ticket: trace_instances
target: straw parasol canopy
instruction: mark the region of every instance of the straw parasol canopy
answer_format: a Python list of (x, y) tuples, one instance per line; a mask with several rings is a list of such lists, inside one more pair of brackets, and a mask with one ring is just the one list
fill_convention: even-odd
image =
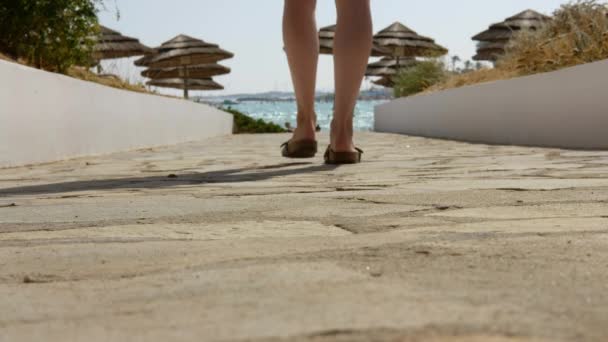
[(389, 57), (385, 57), (379, 61), (369, 64), (367, 68), (365, 76), (392, 76), (397, 74), (400, 69), (408, 68), (414, 66), (417, 62), (415, 58), (400, 58), (399, 64), (396, 58)]
[(319, 32), (320, 54), (333, 54), (333, 50), (335, 34), (336, 25), (330, 25), (332, 26), (323, 27)]
[(473, 58), (474, 60), (479, 61), (495, 61), (500, 57), (498, 56), (504, 55), (508, 42), (509, 41), (505, 41), (491, 42), (485, 41), (483, 42), (479, 42), (477, 48), (477, 54)]
[(394, 83), (393, 78), (398, 74), (400, 70), (406, 69), (415, 66), (418, 62), (415, 58), (411, 57), (401, 58), (399, 59), (390, 57), (386, 57), (378, 61), (370, 64), (369, 64), (366, 72), (366, 76), (379, 76), (380, 78), (372, 82), (374, 84), (389, 88), (394, 87)]
[(538, 30), (544, 24), (552, 18), (532, 10), (526, 10), (506, 19), (505, 21), (491, 25), (488, 29), (474, 36), (472, 39), (479, 42), (477, 51), (477, 55), (472, 58), (478, 60), (496, 61), (498, 57), (504, 54), (506, 46), (512, 38), (515, 32), (522, 30)]
[(388, 55), (397, 58), (398, 63), (400, 57), (436, 57), (444, 55), (449, 51), (447, 49), (435, 43), (433, 39), (422, 36), (399, 22), (396, 22), (381, 31), (374, 36), (374, 43), (381, 48), (389, 51)]
[(187, 79), (187, 80), (180, 78), (170, 78), (168, 79), (154, 79), (147, 82), (147, 85), (161, 87), (166, 88), (170, 88), (184, 90), (221, 90), (225, 88), (214, 81), (210, 78), (202, 79)]
[(134, 63), (139, 66), (148, 66), (147, 70), (143, 71), (141, 75), (152, 79), (146, 84), (154, 86), (179, 89), (184, 89), (184, 97), (188, 98), (188, 90), (216, 90), (224, 88), (209, 77), (230, 73), (230, 69), (216, 63), (225, 59), (232, 58), (233, 54), (220, 48), (218, 45), (205, 42), (201, 40), (184, 35), (179, 35), (154, 49), (154, 53), (145, 56)]
[(373, 83), (373, 84), (388, 88), (393, 88), (394, 86), (394, 82), (391, 76), (385, 76), (371, 83)]
[(184, 35), (180, 35), (164, 43), (156, 49), (156, 53), (151, 56), (143, 58), (137, 61), (136, 65), (147, 66), (153, 68), (162, 68), (188, 66), (215, 63), (219, 61), (231, 58), (235, 55), (220, 48), (217, 44), (212, 44)]
[[(333, 54), (335, 33), (337, 25), (331, 25), (320, 29), (319, 33), (320, 53), (332, 55)], [(371, 56), (380, 57), (390, 55), (390, 51), (387, 50), (380, 47), (373, 43), (372, 49)]]
[(96, 60), (113, 59), (144, 55), (152, 52), (152, 49), (140, 43), (138, 39), (125, 36), (118, 32), (104, 26), (100, 26), (100, 33), (98, 37), (96, 37), (96, 43), (93, 48), (93, 58)]
[(150, 52), (146, 54), (142, 57), (134, 61), (134, 65), (141, 67), (145, 67), (149, 65), (150, 60), (154, 57), (159, 53), (157, 49), (153, 48), (152, 48)]
[(215, 64), (207, 64), (185, 67), (157, 68), (152, 68), (144, 70), (141, 74), (143, 76), (152, 79), (184, 78), (189, 77), (187, 78), (201, 79), (221, 75), (229, 74), (231, 70), (223, 65)]

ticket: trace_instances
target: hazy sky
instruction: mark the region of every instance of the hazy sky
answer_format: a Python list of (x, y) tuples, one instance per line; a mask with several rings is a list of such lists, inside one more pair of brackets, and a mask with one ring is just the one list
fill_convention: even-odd
[[(215, 43), (235, 54), (235, 58), (221, 63), (232, 68), (232, 74), (217, 77), (217, 81), (225, 86), (226, 90), (220, 93), (258, 92), (272, 90), (292, 90), (289, 73), (282, 47), (281, 20), (283, 0), (107, 0), (108, 9), (100, 14), (101, 23), (125, 34), (139, 38), (146, 45), (155, 46), (181, 33)], [(374, 32), (378, 31), (396, 21), (400, 21), (422, 35), (429, 36), (450, 50), (450, 55), (459, 55), (463, 60), (471, 58), (475, 51), (475, 44), (470, 38), (491, 24), (528, 8), (549, 14), (567, 0), (508, 0), (504, 1), (488, 0), (371, 0), (374, 20)], [(319, 90), (333, 90), (332, 56), (322, 55), (319, 69), (318, 86)], [(317, 18), (319, 27), (335, 24), (336, 13), (333, 0), (318, 0)], [(137, 72), (128, 60), (111, 64), (121, 75), (136, 79)], [(115, 5), (120, 13), (120, 19), (116, 18)]]

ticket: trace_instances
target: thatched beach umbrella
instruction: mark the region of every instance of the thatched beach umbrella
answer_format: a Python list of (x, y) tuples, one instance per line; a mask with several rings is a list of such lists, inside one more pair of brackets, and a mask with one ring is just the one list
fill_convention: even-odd
[(125, 36), (118, 32), (104, 26), (100, 26), (100, 34), (96, 39), (96, 43), (93, 48), (93, 59), (98, 60), (113, 59), (144, 55), (152, 52), (152, 49), (140, 43), (138, 39)]
[(202, 79), (191, 79), (173, 78), (168, 79), (155, 79), (148, 82), (147, 81), (147, 85), (161, 87), (166, 88), (170, 88), (184, 90), (188, 89), (191, 90), (220, 90), (224, 89), (223, 86), (217, 83), (210, 78)]
[(145, 67), (149, 65), (150, 60), (158, 54), (158, 50), (153, 48), (152, 48), (150, 52), (146, 54), (142, 57), (134, 61), (134, 65), (141, 67)]
[(158, 53), (154, 55), (146, 61), (146, 66), (153, 68), (179, 67), (215, 63), (219, 61), (231, 58), (235, 55), (220, 48), (217, 44), (212, 44), (184, 35), (180, 35), (165, 43), (156, 49)]
[(417, 62), (415, 58), (401, 58), (398, 65), (397, 59), (390, 57), (386, 57), (378, 61), (370, 64), (369, 64), (367, 68), (365, 76), (382, 76), (380, 77), (389, 76), (393, 76), (397, 74), (399, 69), (407, 68), (416, 65)]
[(144, 70), (141, 74), (143, 76), (152, 79), (182, 78), (187, 78), (202, 79), (220, 75), (229, 74), (231, 69), (215, 63), (213, 64), (207, 64), (185, 67), (157, 68), (152, 68)]
[(515, 32), (522, 30), (528, 30), (535, 31), (542, 27), (542, 25), (552, 18), (532, 10), (527, 10), (506, 19), (505, 21), (491, 25), (488, 29), (474, 36), (472, 39), (479, 42), (477, 50), (477, 55), (472, 58), (478, 60), (496, 61), (498, 57), (504, 54), (506, 46), (512, 38)]
[[(141, 75), (153, 79), (147, 84), (162, 87), (184, 89), (184, 97), (188, 98), (188, 90), (207, 90), (224, 89), (208, 77), (230, 73), (230, 69), (217, 64), (218, 61), (234, 57), (233, 54), (220, 48), (217, 44), (212, 44), (184, 35), (180, 35), (155, 48), (155, 53), (143, 57), (134, 63), (139, 66), (147, 66), (148, 70), (144, 71)], [(181, 79), (181, 85), (175, 86), (177, 81)]]
[(394, 82), (391, 76), (384, 76), (377, 80), (372, 82), (373, 84), (388, 88), (393, 88), (394, 86)]
[(440, 45), (436, 44), (434, 40), (430, 38), (422, 36), (399, 22), (396, 22), (378, 33), (374, 37), (374, 43), (381, 48), (389, 52), (387, 56), (395, 57), (399, 65), (402, 57), (438, 57), (447, 54), (448, 50)]
[[(331, 25), (320, 29), (319, 34), (320, 53), (332, 55), (333, 54), (335, 33), (337, 25)], [(371, 56), (378, 57), (386, 56), (390, 54), (390, 51), (383, 49), (375, 44), (373, 44), (371, 54)]]
[(477, 53), (472, 59), (478, 61), (490, 61), (494, 62), (501, 56), (505, 53), (508, 41), (501, 41), (493, 42), (487, 41), (483, 41), (478, 43), (477, 48)]
[(320, 54), (333, 54), (333, 50), (335, 33), (336, 25), (330, 25), (332, 26), (323, 27), (319, 32)]
[(382, 77), (379, 79), (371, 83), (390, 88), (394, 86), (393, 77), (401, 70), (415, 66), (417, 63), (416, 59), (411, 57), (405, 58), (401, 58), (398, 63), (397, 58), (386, 57), (378, 61), (370, 64), (369, 64), (365, 75), (372, 77)]

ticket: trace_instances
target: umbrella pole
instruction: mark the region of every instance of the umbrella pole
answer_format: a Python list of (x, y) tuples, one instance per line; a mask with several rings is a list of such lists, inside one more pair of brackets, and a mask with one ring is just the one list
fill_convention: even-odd
[[(397, 56), (396, 59), (396, 66), (397, 74), (396, 72), (397, 78), (400, 74), (401, 69), (400, 64), (400, 56)], [(390, 83), (389, 84), (389, 85), (391, 88), (394, 87), (395, 80), (395, 76), (391, 77), (389, 76)]]
[(185, 99), (189, 99), (188, 82), (188, 72), (186, 67), (184, 65), (183, 67), (184, 81), (184, 97)]

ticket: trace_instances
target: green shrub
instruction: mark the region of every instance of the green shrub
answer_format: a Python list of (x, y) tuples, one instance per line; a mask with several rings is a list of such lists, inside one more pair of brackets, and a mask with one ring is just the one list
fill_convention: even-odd
[(260, 119), (256, 120), (236, 110), (229, 108), (224, 108), (223, 110), (233, 115), (234, 117), (234, 134), (251, 133), (282, 133), (287, 131), (278, 125), (272, 123), (268, 123)]
[(419, 93), (436, 84), (445, 80), (447, 76), (444, 64), (435, 60), (431, 60), (427, 61), (422, 61), (409, 68), (403, 69), (394, 77), (394, 93), (395, 97), (404, 97)]
[(94, 43), (93, 39), (98, 29), (97, 11), (96, 5), (100, 4), (102, 0), (2, 0), (0, 4), (0, 52), (4, 53), (15, 59), (19, 59), (30, 65), (53, 71), (64, 72), (72, 65), (90, 65), (91, 48)]

